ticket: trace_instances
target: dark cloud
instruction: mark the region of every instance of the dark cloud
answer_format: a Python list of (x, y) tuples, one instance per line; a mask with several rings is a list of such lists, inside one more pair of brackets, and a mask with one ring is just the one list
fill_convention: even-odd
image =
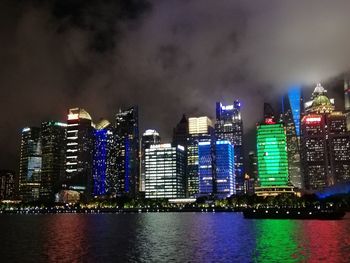
[(77, 106), (85, 107), (95, 119), (102, 117), (112, 118), (118, 108), (136, 104), (140, 106), (141, 128), (155, 128), (159, 130), (163, 138), (169, 138), (172, 129), (184, 111), (189, 115), (207, 115), (214, 117), (215, 100), (230, 102), (237, 97), (243, 101), (243, 114), (247, 134), (260, 118), (264, 100), (270, 100), (282, 93), (290, 83), (307, 85), (336, 76), (349, 68), (348, 48), (350, 39), (348, 11), (350, 7), (350, 1), (339, 1), (311, 0), (300, 3), (295, 1), (192, 0), (162, 1), (121, 0), (117, 1), (67, 0), (35, 1), (5, 0), (0, 2), (0, 59), (0, 84), (1, 88), (0, 109), (4, 116), (0, 128), (0, 167), (15, 167), (18, 160), (20, 128), (29, 125), (38, 125), (43, 119), (64, 119), (68, 107)]

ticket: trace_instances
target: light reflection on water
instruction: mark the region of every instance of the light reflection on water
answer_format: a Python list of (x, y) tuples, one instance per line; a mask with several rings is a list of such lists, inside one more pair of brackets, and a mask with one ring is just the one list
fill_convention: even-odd
[(151, 213), (147, 214), (97, 214), (93, 215), (75, 214), (40, 215), (0, 215), (0, 262), (349, 262), (350, 248), (350, 219), (349, 215), (343, 220), (338, 221), (296, 220), (245, 220), (240, 213)]

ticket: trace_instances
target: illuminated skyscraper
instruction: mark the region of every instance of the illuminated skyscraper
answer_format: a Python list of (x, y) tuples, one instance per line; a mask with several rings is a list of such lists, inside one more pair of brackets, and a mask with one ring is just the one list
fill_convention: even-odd
[(349, 131), (350, 133), (350, 81), (349, 76), (346, 76), (344, 82), (344, 101), (345, 111), (347, 119), (347, 131)]
[(116, 115), (116, 121), (115, 126), (117, 142), (117, 164), (118, 184), (118, 188), (117, 195), (124, 195), (126, 194), (132, 197), (136, 197), (138, 193), (139, 189), (140, 174), (139, 163), (139, 140), (138, 107), (133, 107), (123, 111), (121, 109)]
[(95, 128), (94, 135), (93, 167), (93, 194), (96, 196), (107, 195), (111, 196), (115, 196), (117, 189), (117, 180), (116, 147), (116, 143), (115, 132), (113, 128), (107, 120), (103, 119), (98, 123), (97, 123)]
[(244, 175), (244, 162), (243, 139), (243, 124), (241, 116), (241, 103), (236, 99), (232, 105), (224, 105), (218, 101), (216, 104), (216, 113), (215, 134), (218, 140), (229, 140), (234, 147), (234, 162), (235, 166), (236, 188), (238, 193), (243, 193)]
[(41, 144), (40, 137), (40, 128), (34, 127), (27, 127), (22, 130), (21, 147), (20, 160), (19, 183), (19, 194), (21, 199), (26, 202), (34, 201), (38, 200), (40, 196), (41, 180), (42, 156)]
[(42, 165), (41, 172), (41, 186), (40, 195), (43, 200), (50, 201), (54, 201), (54, 196), (60, 189), (61, 184), (65, 177), (65, 169), (66, 141), (66, 133), (67, 123), (49, 121), (41, 124)]
[(210, 141), (201, 141), (198, 143), (199, 163), (199, 195), (214, 195), (220, 198), (225, 198), (230, 196), (235, 193), (234, 159), (234, 148), (229, 140), (217, 140), (214, 144)]
[(94, 129), (91, 117), (88, 112), (81, 108), (72, 108), (74, 109), (69, 109), (67, 121), (67, 136), (66, 159), (66, 179), (62, 186), (66, 189), (77, 191), (85, 195), (85, 199), (91, 197), (93, 186), (92, 169), (93, 155), (94, 141), (93, 143), (94, 135), (93, 137)]
[(189, 125), (188, 120), (185, 115), (183, 115), (180, 121), (174, 129), (173, 132), (173, 142), (172, 140), (173, 145), (181, 145), (185, 147), (186, 147), (189, 134)]
[(347, 130), (347, 125), (346, 114), (339, 112), (331, 112), (327, 117), (328, 148), (329, 150), (330, 169), (332, 176), (332, 180), (335, 184), (338, 183), (350, 182), (350, 134)]
[(302, 118), (302, 134), (301, 141), (302, 157), (305, 186), (306, 189), (314, 190), (318, 190), (328, 186), (350, 180), (350, 141), (349, 134), (346, 127), (346, 114), (334, 111), (334, 100), (328, 98), (324, 89), (319, 83), (313, 93), (311, 102), (309, 102), (307, 114)]
[(282, 123), (273, 123), (269, 121), (266, 122), (257, 126), (257, 146), (258, 168), (259, 184), (264, 187), (283, 186), (288, 186), (288, 168), (287, 147), (285, 130)]
[(185, 148), (179, 145), (175, 147), (170, 144), (160, 144), (156, 145), (151, 145), (150, 148), (145, 149), (145, 198), (180, 198), (185, 197), (184, 185), (185, 183), (184, 179), (185, 175)]
[(199, 192), (199, 181), (198, 144), (200, 142), (210, 142), (210, 144), (215, 143), (215, 136), (211, 121), (208, 117), (190, 117), (189, 120), (189, 135), (187, 143), (187, 168), (186, 172), (187, 182), (187, 195), (192, 197), (197, 195)]
[(301, 92), (301, 88), (297, 86), (290, 88), (287, 95), (283, 97), (282, 106), (282, 117), (284, 124), (286, 128), (288, 160), (288, 168), (290, 181), (295, 187), (302, 188), (301, 164), (300, 161), (300, 135), (301, 107), (302, 103)]
[(140, 155), (141, 170), (140, 191), (145, 192), (145, 150), (150, 148), (151, 144), (152, 145), (160, 144), (160, 136), (158, 132), (156, 130), (148, 129), (143, 133), (141, 141), (141, 157)]
[(325, 121), (325, 117), (321, 115), (317, 114), (309, 114), (304, 116), (302, 120), (302, 137), (301, 142), (302, 152), (302, 156), (304, 179), (304, 184), (306, 189), (311, 189), (311, 190), (324, 188), (328, 183), (328, 159), (326, 138)]

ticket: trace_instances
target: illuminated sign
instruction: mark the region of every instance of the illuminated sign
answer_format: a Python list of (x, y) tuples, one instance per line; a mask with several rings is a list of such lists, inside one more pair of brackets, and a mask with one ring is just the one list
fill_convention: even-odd
[(29, 127), (25, 127), (27, 128), (23, 128), (22, 131), (23, 132), (27, 132), (31, 130)]
[(314, 116), (313, 117), (309, 116), (311, 117), (305, 117), (303, 121), (308, 124), (315, 123), (319, 123), (321, 122), (321, 118), (319, 115), (318, 117)]
[(185, 150), (184, 146), (179, 145), (176, 147), (182, 151), (184, 151)]
[(234, 109), (234, 105), (229, 105), (225, 106), (221, 105), (221, 108), (224, 110), (233, 110)]
[(276, 124), (276, 122), (272, 119), (274, 118), (266, 118), (265, 120), (265, 124)]
[(79, 114), (75, 114), (71, 113), (72, 114), (68, 114), (68, 120), (74, 120), (79, 119)]

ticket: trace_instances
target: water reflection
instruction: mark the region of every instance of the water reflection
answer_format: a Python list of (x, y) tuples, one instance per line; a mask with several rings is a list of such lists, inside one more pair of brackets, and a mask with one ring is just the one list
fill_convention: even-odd
[(300, 262), (305, 260), (305, 256), (303, 252), (298, 245), (298, 240), (300, 235), (299, 226), (299, 221), (287, 220), (254, 220), (254, 225), (256, 232), (256, 246), (254, 256), (255, 262), (281, 262), (281, 260), (284, 262)]
[(296, 220), (245, 220), (240, 213), (151, 213), (149, 214), (97, 214), (93, 215), (75, 214), (45, 215), (0, 215), (0, 262), (181, 262), (349, 262), (350, 248), (350, 220), (349, 215), (344, 220), (336, 221)]

